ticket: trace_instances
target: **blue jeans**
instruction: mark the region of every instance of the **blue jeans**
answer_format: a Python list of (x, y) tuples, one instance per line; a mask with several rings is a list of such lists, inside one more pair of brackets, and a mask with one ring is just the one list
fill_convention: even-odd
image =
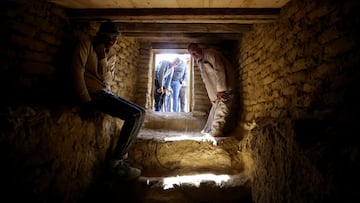
[(187, 87), (185, 86), (181, 86), (179, 95), (180, 105), (180, 112), (185, 112), (186, 92)]
[(164, 107), (164, 112), (171, 112), (172, 100), (172, 95), (167, 95), (165, 96)]
[(117, 144), (114, 151), (112, 158), (117, 159), (121, 159), (129, 151), (130, 147), (134, 144), (139, 131), (143, 124), (145, 116), (145, 112), (144, 108), (136, 104), (126, 100), (116, 95), (115, 95), (103, 91), (91, 94), (92, 102), (93, 106), (100, 111), (101, 111), (114, 117), (120, 118), (124, 121)]
[(171, 87), (173, 91), (172, 98), (172, 108), (173, 112), (178, 112), (179, 110), (179, 105), (178, 105), (180, 89), (181, 85), (179, 80), (175, 80), (177, 81), (172, 81), (171, 83)]

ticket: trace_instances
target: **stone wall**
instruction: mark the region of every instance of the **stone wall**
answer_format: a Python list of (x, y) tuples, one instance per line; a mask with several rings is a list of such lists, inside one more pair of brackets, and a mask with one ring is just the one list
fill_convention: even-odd
[(282, 9), (282, 14), (276, 23), (263, 25), (256, 25), (253, 32), (247, 33), (243, 37), (241, 45), (241, 77), (244, 96), (245, 120), (251, 120), (257, 117), (271, 117), (275, 118), (289, 116), (295, 119), (309, 117), (325, 118), (330, 116), (345, 119), (343, 114), (350, 106), (343, 105), (347, 102), (354, 103), (353, 97), (354, 93), (349, 88), (354, 82), (357, 72), (356, 65), (358, 61), (358, 50), (356, 46), (358, 42), (354, 28), (358, 20), (353, 14), (351, 1), (345, 5), (331, 1), (324, 3), (306, 1), (301, 4), (295, 1)]
[(140, 63), (139, 59), (140, 53), (140, 45), (135, 39), (131, 38), (120, 37), (118, 42), (116, 46), (114, 46), (118, 53), (118, 60), (117, 60), (114, 84), (112, 84), (112, 88), (113, 92), (122, 97), (128, 100), (135, 102), (141, 106), (145, 107), (144, 100), (140, 100), (138, 95), (144, 95), (143, 91), (141, 92), (137, 89), (143, 89), (141, 85), (140, 77), (142, 74), (142, 72), (146, 72), (147, 68), (145, 67), (139, 67)]
[(121, 120), (111, 118), (100, 113), (96, 115), (96, 119), (89, 121), (84, 120), (79, 117), (76, 109), (63, 108), (59, 106), (45, 108), (41, 106), (32, 106), (24, 105), (22, 106), (12, 106), (1, 109), (1, 125), (0, 144), (1, 152), (0, 159), (2, 166), (0, 170), (1, 186), (3, 188), (0, 193), (2, 197), (6, 199), (11, 198), (12, 201), (60, 202), (77, 202), (87, 194), (89, 189), (96, 178), (101, 176), (101, 171), (106, 165), (105, 161), (113, 148), (116, 141), (116, 135), (120, 133), (120, 128), (123, 124)]
[(141, 41), (140, 44), (140, 51), (138, 59), (138, 68), (137, 72), (138, 76), (138, 82), (136, 86), (137, 87), (136, 102), (140, 104), (143, 104), (146, 109), (152, 110), (153, 106), (153, 95), (154, 77), (152, 72), (153, 68), (153, 57), (151, 49), (151, 43), (147, 41)]
[(340, 2), (336, 1), (293, 0), (282, 9), (281, 14), (276, 22), (269, 24), (261, 24), (255, 25), (253, 31), (245, 34), (239, 45), (240, 78), (244, 105), (242, 115), (242, 120), (247, 121), (255, 120), (258, 125), (251, 133), (247, 134), (240, 145), (248, 162), (249, 173), (253, 176), (252, 189), (254, 202), (353, 202), (360, 199), (356, 187), (359, 177), (357, 173), (359, 169), (359, 144), (356, 140), (357, 125), (359, 110), (356, 86), (359, 75), (360, 54), (359, 43), (359, 32), (354, 29), (359, 26), (359, 3), (355, 1)]
[(62, 98), (61, 92), (56, 91), (66, 89), (68, 86), (67, 77), (65, 77), (68, 65), (69, 58), (66, 54), (68, 50), (69, 43), (63, 43), (70, 38), (70, 27), (67, 17), (62, 9), (53, 5), (44, 3), (43, 1), (4, 1), (1, 10), (1, 44), (0, 69), (1, 73), (0, 80), (0, 89), (6, 97), (2, 97), (1, 103), (6, 103), (22, 101), (26, 101), (48, 103), (49, 101), (54, 102)]
[[(123, 124), (122, 120), (113, 118), (98, 112), (93, 120), (86, 120), (81, 117), (71, 83), (69, 71), (73, 48), (79, 37), (94, 35), (99, 27), (99, 22), (82, 23), (69, 21), (64, 10), (45, 1), (32, 0), (26, 1), (17, 0), (2, 2), (1, 23), (0, 72), (0, 86), (3, 96), (1, 100), (0, 119), (0, 145), (1, 151), (0, 160), (2, 164), (0, 171), (1, 185), (3, 189), (0, 193), (4, 199), (10, 198), (14, 201), (61, 202), (77, 202), (85, 196), (95, 179), (99, 177), (106, 164), (106, 160), (113, 148)], [(114, 83), (112, 85), (114, 92), (129, 100), (135, 99), (138, 74), (137, 69), (139, 50), (140, 44), (132, 38), (120, 38), (114, 49), (119, 51)], [(10, 195), (15, 193), (20, 195)]]

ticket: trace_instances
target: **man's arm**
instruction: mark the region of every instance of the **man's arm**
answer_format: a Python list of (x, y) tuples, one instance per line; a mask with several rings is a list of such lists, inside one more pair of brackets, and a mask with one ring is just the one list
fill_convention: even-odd
[(71, 66), (71, 70), (74, 83), (75, 90), (76, 92), (79, 96), (82, 102), (87, 102), (91, 101), (91, 98), (88, 92), (85, 81), (84, 76), (85, 71), (85, 67), (89, 53), (89, 48), (87, 47), (91, 46), (90, 42), (86, 43), (85, 41), (81, 41), (77, 46), (74, 53)]
[(159, 71), (158, 74), (159, 78), (158, 79), (159, 85), (160, 87), (164, 87), (165, 86), (164, 82), (165, 84), (166, 77), (168, 74), (168, 67), (171, 67), (170, 62), (166, 61), (162, 61), (160, 65)]
[(185, 64), (184, 69), (183, 75), (182, 76), (180, 80), (181, 85), (185, 80), (186, 82), (187, 76), (187, 71), (188, 67), (187, 64)]
[(225, 60), (226, 60), (221, 54), (216, 51), (213, 51), (212, 53), (211, 51), (212, 57), (209, 57), (209, 62), (212, 64), (215, 71), (216, 84), (217, 92), (223, 92), (227, 90), (227, 86), (226, 67), (227, 64)]
[(164, 83), (164, 88), (166, 89), (170, 89), (170, 86), (174, 71), (174, 66), (173, 68), (170, 64), (166, 72), (166, 75)]

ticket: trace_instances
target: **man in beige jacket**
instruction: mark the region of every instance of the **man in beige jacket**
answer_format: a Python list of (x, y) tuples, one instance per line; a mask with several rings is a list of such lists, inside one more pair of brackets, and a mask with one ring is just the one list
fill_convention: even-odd
[(235, 79), (234, 77), (235, 73), (231, 64), (221, 53), (214, 49), (204, 49), (194, 42), (188, 45), (188, 53), (193, 56), (199, 68), (201, 76), (206, 88), (208, 96), (212, 104), (212, 106), (205, 126), (201, 132), (204, 134), (209, 134), (215, 137), (223, 136), (231, 131), (233, 126), (230, 126), (229, 117), (233, 104), (233, 91)]

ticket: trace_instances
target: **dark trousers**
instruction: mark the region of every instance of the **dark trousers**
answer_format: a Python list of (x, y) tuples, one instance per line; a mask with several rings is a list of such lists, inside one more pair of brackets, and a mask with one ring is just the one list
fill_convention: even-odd
[(91, 94), (92, 102), (95, 108), (101, 111), (114, 117), (121, 118), (124, 122), (120, 134), (118, 141), (114, 150), (113, 157), (111, 158), (117, 159), (121, 159), (129, 151), (130, 147), (134, 144), (139, 131), (143, 124), (145, 116), (145, 112), (144, 108), (136, 104), (126, 100), (116, 95), (115, 95), (102, 91), (98, 93)]
[(165, 94), (161, 93), (158, 93), (157, 90), (158, 89), (160, 88), (159, 84), (157, 80), (155, 80), (154, 98), (154, 109), (155, 111), (159, 111), (161, 110), (164, 103), (165, 98)]

